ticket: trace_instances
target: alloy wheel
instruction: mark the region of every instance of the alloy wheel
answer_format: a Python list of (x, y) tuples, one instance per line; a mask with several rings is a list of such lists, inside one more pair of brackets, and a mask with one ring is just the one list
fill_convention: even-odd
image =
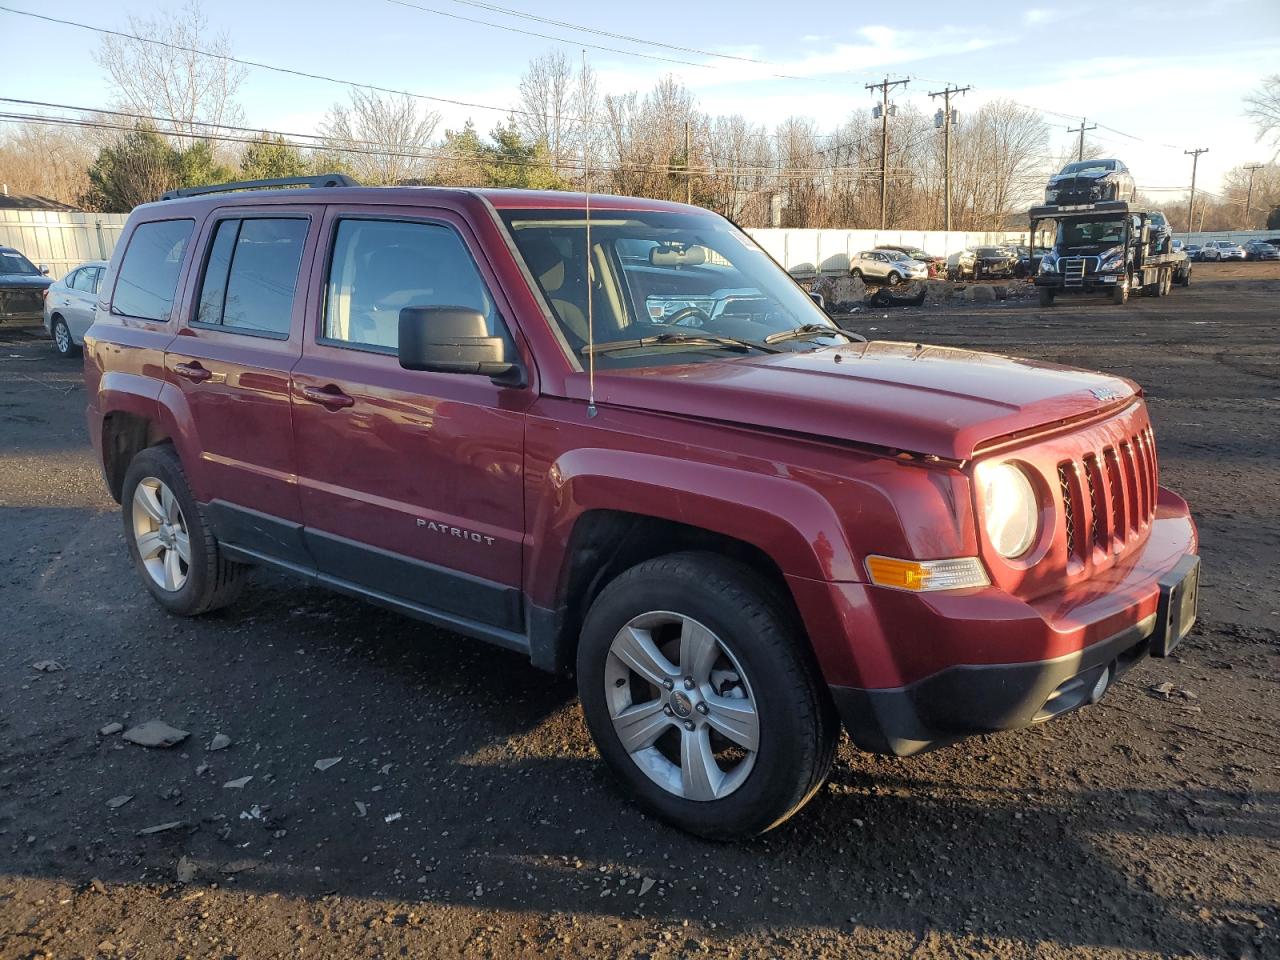
[(59, 320), (54, 327), (54, 339), (56, 347), (59, 353), (64, 355), (69, 353), (72, 345), (69, 331), (66, 325), (63, 321)]
[(184, 586), (188, 578), (191, 559), (190, 539), (186, 521), (175, 495), (164, 482), (154, 477), (146, 477), (137, 484), (133, 496), (131, 521), (134, 538), (142, 564), (155, 583), (166, 591), (176, 592)]
[(727, 643), (703, 624), (678, 612), (654, 611), (635, 616), (613, 637), (604, 671), (605, 696), (614, 730), (625, 751), (644, 774), (668, 793), (692, 801), (722, 800), (744, 784), (755, 763), (760, 737), (758, 710), (748, 679)]

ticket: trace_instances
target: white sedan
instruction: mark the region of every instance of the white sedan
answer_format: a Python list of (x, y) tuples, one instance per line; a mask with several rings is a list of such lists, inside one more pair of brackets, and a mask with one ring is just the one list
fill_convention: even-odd
[(93, 261), (81, 265), (50, 286), (44, 305), (44, 327), (51, 337), (59, 355), (66, 357), (75, 355), (82, 345), (84, 335), (93, 321), (98, 292), (107, 265), (106, 261)]

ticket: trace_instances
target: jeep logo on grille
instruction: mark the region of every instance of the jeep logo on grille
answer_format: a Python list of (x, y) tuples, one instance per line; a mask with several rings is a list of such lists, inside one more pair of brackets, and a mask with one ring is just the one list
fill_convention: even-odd
[(1098, 401), (1103, 402), (1114, 401), (1123, 399), (1124, 395), (1120, 392), (1110, 388), (1101, 387), (1097, 388), (1093, 388), (1089, 391)]

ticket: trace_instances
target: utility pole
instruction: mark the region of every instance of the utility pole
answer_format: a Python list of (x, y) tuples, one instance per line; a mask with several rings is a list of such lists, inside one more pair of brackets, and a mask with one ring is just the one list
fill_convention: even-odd
[(685, 182), (685, 200), (686, 204), (692, 204), (691, 136), (690, 123), (687, 119), (684, 124), (684, 148), (686, 169)]
[(1208, 152), (1208, 148), (1199, 148), (1192, 150), (1184, 150), (1184, 154), (1193, 156), (1193, 167), (1188, 210), (1188, 232), (1190, 233), (1193, 228), (1194, 201), (1196, 188), (1196, 178), (1198, 163), (1198, 159), (1201, 154)]
[(951, 174), (950, 155), (951, 127), (953, 120), (953, 113), (950, 106), (950, 99), (953, 94), (964, 94), (972, 87), (957, 88), (947, 84), (943, 91), (928, 93), (931, 99), (940, 96), (944, 96), (944, 106), (942, 115), (944, 135), (944, 210), (945, 230), (949, 232), (952, 228), (951, 205)]
[(883, 82), (876, 84), (865, 84), (868, 91), (881, 90), (882, 99), (879, 109), (882, 123), (881, 152), (880, 199), (880, 230), (886, 229), (887, 221), (887, 167), (889, 103), (888, 94), (891, 89), (898, 86), (906, 86), (909, 80), (890, 81), (887, 76)]
[(1254, 182), (1254, 177), (1256, 170), (1263, 168), (1262, 164), (1247, 165), (1243, 168), (1249, 172), (1249, 180), (1245, 210), (1244, 215), (1244, 229), (1249, 229), (1249, 220)]
[(1087, 119), (1082, 117), (1080, 128), (1068, 128), (1067, 133), (1079, 133), (1078, 154), (1078, 161), (1083, 161), (1084, 143), (1084, 133), (1089, 130), (1093, 130), (1097, 128), (1096, 124), (1085, 126)]

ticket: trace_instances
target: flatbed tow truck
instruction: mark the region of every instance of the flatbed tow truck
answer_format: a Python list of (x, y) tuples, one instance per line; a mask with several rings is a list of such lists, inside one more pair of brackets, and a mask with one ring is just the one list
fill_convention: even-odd
[(1158, 231), (1149, 214), (1123, 201), (1103, 201), (1089, 204), (1033, 207), (1029, 212), (1032, 239), (1048, 220), (1057, 223), (1052, 250), (1041, 259), (1034, 279), (1041, 307), (1051, 306), (1059, 294), (1098, 294), (1110, 296), (1115, 304), (1124, 304), (1132, 292), (1156, 296), (1168, 295), (1174, 283), (1189, 285), (1191, 264), (1185, 253), (1169, 250), (1169, 234)]

